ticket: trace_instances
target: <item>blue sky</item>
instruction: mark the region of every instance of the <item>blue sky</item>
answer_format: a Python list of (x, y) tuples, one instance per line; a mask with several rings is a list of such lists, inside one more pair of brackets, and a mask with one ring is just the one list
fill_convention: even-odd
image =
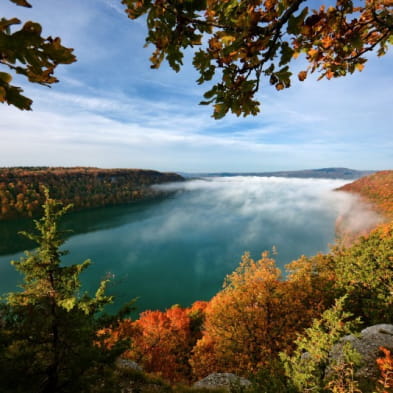
[(142, 21), (130, 21), (124, 14), (119, 0), (32, 0), (33, 9), (25, 9), (3, 1), (1, 14), (41, 22), (45, 35), (61, 36), (65, 45), (74, 48), (79, 62), (59, 68), (57, 75), (61, 82), (50, 88), (35, 86), (16, 78), (34, 102), (32, 112), (22, 112), (6, 105), (0, 105), (0, 166), (28, 165), (95, 166), (101, 167), (146, 168), (169, 171), (208, 172), (217, 171), (263, 171), (331, 167), (348, 167), (358, 169), (391, 169), (393, 165), (393, 143), (391, 138), (393, 119), (393, 57), (392, 52), (382, 58), (372, 57), (363, 72), (331, 81), (316, 81), (317, 76), (312, 76), (302, 83), (294, 81), (292, 88), (277, 92), (264, 81), (258, 98), (263, 102), (261, 114), (255, 117), (240, 118), (230, 115), (219, 121), (211, 119), (212, 108), (198, 105), (207, 86), (198, 86), (195, 81), (198, 77), (191, 65), (191, 54), (186, 55), (184, 69), (177, 74), (164, 64), (159, 70), (151, 70), (148, 61), (152, 48), (144, 48), (145, 28)]

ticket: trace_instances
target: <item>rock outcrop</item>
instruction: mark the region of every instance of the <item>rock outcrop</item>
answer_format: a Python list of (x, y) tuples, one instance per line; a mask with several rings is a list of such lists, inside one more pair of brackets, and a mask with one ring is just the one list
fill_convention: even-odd
[(127, 370), (132, 370), (136, 371), (141, 372), (143, 371), (142, 367), (135, 362), (131, 360), (122, 358), (118, 358), (115, 363), (115, 364), (118, 369)]
[[(356, 371), (355, 378), (359, 380), (375, 381), (381, 376), (375, 360), (380, 356), (381, 353), (379, 348), (382, 346), (393, 351), (393, 325), (387, 324), (378, 324), (362, 330), (358, 336), (351, 335), (343, 337), (333, 348), (330, 354), (330, 365), (341, 361), (343, 357), (343, 348), (346, 343), (350, 343), (355, 350), (361, 355), (361, 363), (360, 368)], [(326, 372), (328, 377), (331, 372), (331, 365)]]
[(246, 387), (251, 385), (250, 381), (244, 378), (239, 377), (234, 374), (230, 373), (214, 373), (209, 375), (203, 379), (196, 382), (193, 386), (198, 388), (219, 389), (223, 389), (229, 392), (232, 386), (239, 386)]

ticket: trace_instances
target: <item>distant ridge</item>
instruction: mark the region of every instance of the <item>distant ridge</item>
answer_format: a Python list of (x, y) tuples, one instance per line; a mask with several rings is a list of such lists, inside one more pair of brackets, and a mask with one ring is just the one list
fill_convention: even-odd
[(188, 178), (193, 177), (208, 177), (221, 176), (225, 177), (242, 176), (278, 177), (299, 178), (316, 178), (339, 179), (343, 179), (354, 180), (374, 173), (377, 171), (367, 170), (357, 170), (345, 168), (322, 168), (320, 169), (310, 169), (294, 171), (261, 172), (244, 172), (240, 173), (228, 172), (206, 173), (179, 173), (183, 176)]
[(360, 195), (365, 200), (371, 203), (377, 211), (389, 219), (393, 219), (393, 170), (384, 170), (362, 178), (338, 188), (338, 190), (354, 193)]
[(164, 196), (165, 192), (152, 189), (151, 185), (169, 182), (184, 181), (184, 178), (174, 173), (165, 173), (152, 170), (132, 169), (105, 169), (89, 167), (9, 167), (0, 169), (0, 220), (12, 219), (22, 217), (31, 217), (41, 214), (41, 207), (45, 199), (45, 194), (42, 186), (49, 188), (52, 197), (66, 204), (72, 203), (74, 210), (79, 210), (127, 203)]

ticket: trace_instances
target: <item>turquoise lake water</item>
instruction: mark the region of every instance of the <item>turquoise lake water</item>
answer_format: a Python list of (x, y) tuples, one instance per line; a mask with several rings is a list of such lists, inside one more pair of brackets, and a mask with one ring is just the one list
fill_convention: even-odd
[[(208, 300), (220, 289), (225, 276), (236, 268), (244, 251), (249, 251), (254, 258), (258, 258), (261, 252), (276, 247), (278, 251), (277, 262), (280, 267), (303, 254), (310, 255), (328, 250), (328, 244), (334, 242), (336, 218), (348, 208), (348, 196), (331, 190), (347, 182), (343, 180), (267, 178), (249, 177), (223, 177), (187, 181), (186, 183), (160, 186), (173, 192), (170, 197), (160, 200), (96, 209), (68, 214), (63, 223), (63, 227), (74, 230), (63, 247), (71, 252), (64, 258), (67, 263), (79, 263), (86, 259), (92, 259), (92, 265), (83, 275), (84, 288), (94, 291), (100, 279), (112, 277), (109, 292), (116, 296), (116, 306), (138, 296), (137, 307), (138, 311), (149, 309), (164, 309), (174, 304), (189, 305), (196, 300)], [(0, 222), (0, 293), (14, 291), (20, 278), (9, 263), (10, 259), (18, 259), (22, 254), (22, 250), (31, 248), (32, 244), (18, 236), (16, 231), (32, 228), (31, 220)]]

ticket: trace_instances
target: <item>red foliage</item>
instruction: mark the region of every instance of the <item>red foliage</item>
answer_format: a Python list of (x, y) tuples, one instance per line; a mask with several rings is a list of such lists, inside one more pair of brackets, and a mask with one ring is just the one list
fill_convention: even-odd
[(119, 339), (129, 338), (131, 342), (130, 349), (124, 353), (122, 357), (131, 359), (143, 366), (144, 370), (161, 376), (172, 382), (187, 381), (191, 380), (191, 368), (188, 362), (192, 349), (197, 341), (201, 336), (201, 328), (207, 303), (198, 300), (189, 308), (184, 309), (178, 306), (174, 306), (166, 311), (146, 311), (141, 314), (139, 319), (135, 321), (127, 320), (123, 321), (116, 330), (103, 332), (108, 334), (107, 345), (112, 345)]

